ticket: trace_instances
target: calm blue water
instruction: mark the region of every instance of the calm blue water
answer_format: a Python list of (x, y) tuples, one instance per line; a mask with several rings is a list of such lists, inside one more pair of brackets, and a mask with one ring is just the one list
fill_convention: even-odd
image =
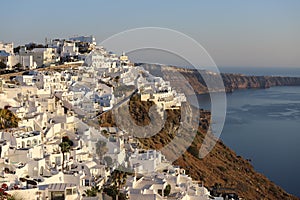
[[(275, 87), (268, 89), (259, 89), (237, 90), (233, 93), (227, 94), (227, 114), (224, 128), (221, 135), (221, 139), (238, 154), (246, 158), (250, 158), (255, 169), (265, 175), (271, 180), (282, 187), (287, 191), (300, 197), (300, 105), (300, 87)], [(210, 102), (209, 96), (200, 94), (199, 99), (201, 107), (209, 108)]]

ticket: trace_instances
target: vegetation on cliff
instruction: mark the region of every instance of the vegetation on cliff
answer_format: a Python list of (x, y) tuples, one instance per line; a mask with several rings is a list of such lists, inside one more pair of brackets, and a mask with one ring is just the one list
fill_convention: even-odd
[(18, 126), (19, 118), (12, 112), (7, 108), (2, 108), (4, 109), (0, 109), (0, 129), (13, 128), (17, 127)]

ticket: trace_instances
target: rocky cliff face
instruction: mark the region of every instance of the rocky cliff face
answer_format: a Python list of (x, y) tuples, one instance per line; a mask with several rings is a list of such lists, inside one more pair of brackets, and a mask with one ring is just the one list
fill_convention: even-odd
[[(199, 71), (191, 69), (186, 69), (174, 67), (169, 67), (151, 64), (141, 64), (144, 68), (154, 75), (163, 77), (166, 80), (168, 80), (178, 85), (183, 84), (180, 76), (184, 77), (186, 82), (188, 82), (193, 88), (196, 93), (201, 94), (208, 92), (207, 87), (204, 80), (204, 77), (212, 82), (217, 82), (217, 77), (215, 74), (204, 71)], [(223, 80), (224, 85), (226, 92), (231, 92), (237, 89), (262, 88), (268, 88), (274, 86), (300, 86), (300, 77), (291, 77), (269, 76), (248, 76), (241, 74), (226, 74), (222, 73), (221, 76)], [(219, 85), (213, 86), (213, 91), (218, 91), (223, 89)], [(169, 75), (172, 74), (172, 76)]]
[(246, 76), (238, 74), (222, 74), (222, 79), (223, 77), (224, 84), (227, 89), (227, 90), (232, 91), (236, 89), (258, 88), (268, 88), (274, 86), (299, 86), (300, 84), (300, 78), (296, 77), (282, 77), (276, 76), (278, 77), (272, 76)]
[[(263, 88), (268, 88), (274, 86), (300, 86), (300, 77), (296, 77), (264, 76), (247, 76), (240, 74), (221, 74), (224, 85), (226, 92), (231, 92), (237, 89)], [(177, 69), (181, 71), (180, 72), (187, 80), (194, 89), (196, 93), (202, 94), (208, 92), (203, 76), (205, 76), (212, 80), (216, 79), (216, 75), (210, 74), (204, 72), (200, 75), (198, 71), (194, 70), (185, 70)], [(217, 85), (215, 89), (217, 91), (219, 89)]]

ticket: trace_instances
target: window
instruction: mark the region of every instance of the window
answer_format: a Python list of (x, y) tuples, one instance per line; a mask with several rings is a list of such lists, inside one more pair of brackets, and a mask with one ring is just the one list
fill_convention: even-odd
[(73, 194), (77, 194), (78, 193), (76, 188), (73, 188)]
[(66, 189), (66, 195), (72, 195), (72, 189)]
[(89, 186), (89, 180), (87, 179), (85, 179), (85, 186)]

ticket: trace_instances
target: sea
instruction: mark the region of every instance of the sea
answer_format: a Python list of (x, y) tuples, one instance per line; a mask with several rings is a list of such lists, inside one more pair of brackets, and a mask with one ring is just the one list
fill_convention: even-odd
[[(225, 123), (220, 138), (223, 142), (237, 153), (247, 159), (250, 159), (252, 164), (256, 170), (261, 173), (290, 193), (300, 197), (300, 86), (281, 86), (264, 89), (250, 89), (236, 90), (232, 93), (227, 93), (227, 111)], [(221, 72), (230, 73), (238, 73), (250, 75), (287, 76), (300, 77), (300, 67), (227, 67), (219, 68)], [(198, 99), (201, 108), (210, 109), (210, 99), (209, 95), (199, 95)]]

